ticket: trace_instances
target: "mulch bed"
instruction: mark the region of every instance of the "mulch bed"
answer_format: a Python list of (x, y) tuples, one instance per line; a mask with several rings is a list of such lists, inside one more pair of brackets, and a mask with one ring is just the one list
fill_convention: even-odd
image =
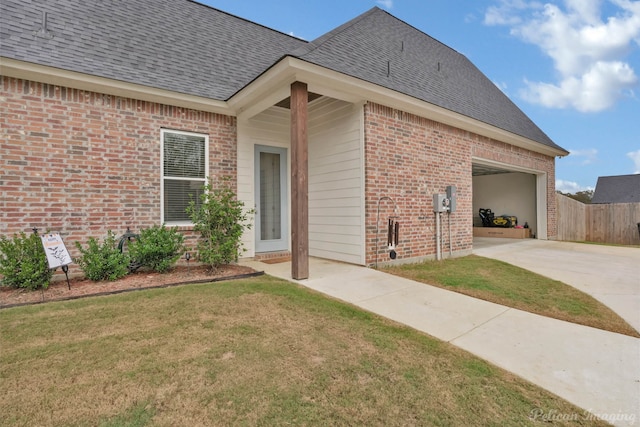
[(140, 270), (115, 281), (105, 281), (95, 282), (84, 278), (70, 279), (70, 290), (63, 275), (57, 274), (54, 280), (47, 289), (33, 291), (0, 287), (0, 308), (4, 308), (55, 301), (75, 299), (89, 296), (106, 295), (145, 289), (171, 286), (194, 283), (205, 283), (257, 276), (264, 274), (249, 267), (230, 264), (219, 268), (214, 274), (210, 273), (205, 266), (177, 266), (169, 272), (164, 274)]

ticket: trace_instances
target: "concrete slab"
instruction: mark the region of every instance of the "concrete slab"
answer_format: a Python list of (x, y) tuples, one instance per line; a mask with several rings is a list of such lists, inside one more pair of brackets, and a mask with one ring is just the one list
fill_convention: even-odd
[(488, 321), (509, 308), (502, 306), (387, 274), (376, 270), (322, 259), (312, 258), (310, 262), (310, 279), (296, 281), (291, 279), (290, 262), (272, 265), (249, 263), (254, 269), (263, 270), (268, 274), (301, 284), (307, 287), (358, 306), (393, 320), (418, 329), (445, 341), (449, 341)]
[(565, 283), (585, 292), (609, 307), (618, 314), (637, 330), (640, 331), (640, 248), (634, 248), (529, 239), (506, 242), (502, 239), (492, 242), (491, 238), (474, 239), (474, 254), (491, 258), (498, 259)]
[(438, 288), (417, 284), (417, 286), (400, 290), (380, 297), (359, 301), (357, 305), (370, 311), (425, 332), (444, 341), (450, 341), (482, 325), (510, 309), (506, 307), (462, 295), (449, 292)]
[[(606, 419), (614, 419), (616, 425), (635, 425), (630, 420), (638, 421), (640, 406), (640, 340), (635, 338), (548, 318), (517, 310), (510, 310), (501, 316), (452, 341), (453, 344), (520, 376), (562, 397), (593, 414), (600, 414)], [(539, 408), (548, 413), (550, 408)], [(584, 418), (584, 414), (575, 414), (580, 418)]]

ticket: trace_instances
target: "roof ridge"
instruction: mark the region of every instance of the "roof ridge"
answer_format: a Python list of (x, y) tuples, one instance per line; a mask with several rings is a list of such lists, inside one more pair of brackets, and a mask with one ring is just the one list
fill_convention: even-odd
[(639, 173), (631, 173), (629, 174), (613, 175), (599, 176), (598, 179), (603, 178), (609, 178), (626, 177), (640, 175)]
[(341, 25), (309, 42), (307, 45), (299, 47), (290, 53), (291, 56), (298, 57), (303, 56), (322, 46), (325, 43), (340, 33), (354, 25), (370, 15), (383, 10), (376, 6), (375, 5), (374, 7)]
[(374, 7), (330, 31), (322, 35), (311, 41), (306, 45), (298, 48), (290, 53), (291, 56), (300, 57), (310, 53), (320, 47), (325, 43), (336, 36), (340, 33), (349, 28), (373, 14), (379, 13), (383, 13), (394, 20), (401, 23), (424, 36), (427, 37), (440, 45), (465, 58), (470, 62), (466, 56), (454, 48), (430, 35), (425, 32), (377, 6)]
[(203, 3), (197, 0), (186, 0), (189, 2), (215, 11), (228, 16), (245, 22), (250, 24), (255, 25), (274, 32), (284, 35), (288, 37), (308, 43), (308, 41), (276, 29), (240, 16), (232, 14), (232, 13), (219, 9), (208, 4)]
[(409, 23), (402, 19), (401, 19), (396, 16), (385, 10), (379, 9), (393, 19), (400, 22), (416, 31), (429, 38), (435, 42), (452, 51), (459, 55), (460, 55), (466, 58), (466, 56), (454, 48), (434, 37), (424, 31)]

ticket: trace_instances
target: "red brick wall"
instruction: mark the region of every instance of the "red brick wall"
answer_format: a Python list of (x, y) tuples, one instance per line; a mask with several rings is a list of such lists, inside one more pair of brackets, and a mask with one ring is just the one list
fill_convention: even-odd
[[(0, 235), (9, 235), (36, 227), (60, 232), (73, 253), (73, 241), (85, 242), (89, 236), (102, 238), (110, 228), (119, 235), (129, 226), (134, 231), (160, 222), (160, 131), (161, 127), (208, 134), (210, 138), (210, 175), (236, 178), (237, 168), (236, 120), (232, 117), (0, 76)], [(451, 216), (451, 235), (453, 252), (469, 250), (472, 244), (472, 190), (471, 165), (473, 156), (544, 171), (548, 173), (548, 236), (555, 236), (554, 158), (535, 153), (377, 104), (367, 104), (365, 110), (366, 263), (388, 261), (386, 246), (386, 221), (389, 216), (397, 216), (400, 223), (400, 244), (397, 250), (399, 259), (419, 258), (436, 254), (435, 219), (432, 207), (432, 193), (443, 193), (447, 185), (457, 186), (458, 208)], [(449, 251), (448, 215), (443, 214), (444, 254)]]
[(91, 236), (101, 239), (109, 229), (120, 235), (129, 226), (134, 231), (160, 223), (160, 128), (166, 128), (208, 134), (210, 143), (210, 176), (230, 176), (236, 181), (236, 119), (228, 116), (45, 84), (0, 76), (0, 235), (10, 235), (36, 227), (61, 233), (71, 252), (74, 240), (83, 243)]
[[(554, 158), (528, 151), (424, 118), (387, 107), (371, 103), (365, 106), (365, 154), (366, 230), (366, 264), (389, 261), (386, 245), (387, 218), (395, 215), (400, 223), (400, 243), (396, 251), (399, 259), (420, 258), (434, 256), (436, 252), (436, 219), (433, 209), (433, 193), (445, 193), (446, 186), (454, 184), (457, 188), (457, 210), (449, 217), (446, 213), (442, 215), (444, 239), (443, 254), (449, 254), (449, 218), (451, 221), (451, 237), (453, 253), (472, 249), (472, 156), (540, 170), (548, 172), (549, 234), (555, 235)], [(393, 198), (391, 202), (383, 197)]]

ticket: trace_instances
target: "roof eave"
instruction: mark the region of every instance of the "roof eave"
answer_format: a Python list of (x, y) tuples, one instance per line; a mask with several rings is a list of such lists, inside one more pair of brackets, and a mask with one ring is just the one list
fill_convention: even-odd
[(289, 85), (295, 81), (307, 82), (310, 91), (349, 102), (375, 102), (461, 129), (550, 156), (567, 156), (568, 152), (548, 146), (437, 106), (366, 81), (353, 77), (286, 55), (227, 101), (216, 100), (85, 74), (8, 58), (0, 56), (0, 75), (129, 98), (233, 116), (250, 117), (268, 108), (289, 96)]
[(227, 115), (235, 115), (234, 111), (230, 109), (225, 101), (217, 100), (136, 84), (96, 76), (27, 62), (4, 57), (0, 57), (0, 75), (27, 80), (35, 81), (58, 86), (84, 90), (169, 105)]
[(373, 102), (391, 107), (483, 136), (536, 152), (550, 156), (565, 156), (570, 154), (563, 149), (552, 147), (421, 100), (375, 84), (325, 68), (291, 56), (286, 56), (229, 99), (229, 106), (234, 109), (239, 117), (251, 117), (270, 107), (289, 95), (289, 85), (295, 81), (301, 81), (308, 84), (309, 91), (354, 103), (361, 102)]

